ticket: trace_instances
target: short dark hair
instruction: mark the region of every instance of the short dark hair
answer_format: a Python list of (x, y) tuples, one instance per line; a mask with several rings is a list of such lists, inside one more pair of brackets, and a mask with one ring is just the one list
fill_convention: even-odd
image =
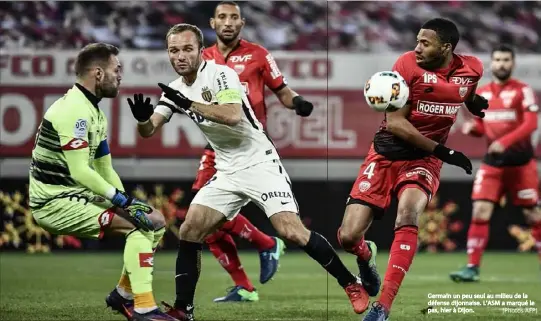
[(450, 20), (442, 18), (436, 18), (429, 20), (422, 25), (421, 29), (429, 29), (435, 31), (438, 37), (442, 43), (450, 43), (452, 46), (452, 50), (454, 51), (460, 39), (460, 35), (457, 27), (455, 23)]
[(506, 52), (511, 53), (511, 56), (514, 61), (515, 56), (515, 52), (514, 48), (510, 45), (506, 44), (500, 44), (492, 49), (491, 56), (492, 57), (494, 53), (494, 52), (498, 51), (502, 52)]
[(234, 1), (220, 1), (216, 6), (214, 10), (214, 16), (216, 15), (216, 11), (219, 6), (222, 5), (229, 5), (238, 7), (240, 11), (240, 7), (238, 3)]
[(76, 76), (83, 76), (91, 65), (97, 63), (103, 66), (107, 65), (112, 54), (115, 56), (119, 54), (119, 49), (115, 46), (110, 44), (104, 43), (91, 43), (82, 48), (78, 54), (76, 58), (75, 67), (75, 72)]
[(189, 24), (184, 23), (180, 23), (175, 25), (168, 30), (166, 37), (166, 43), (168, 40), (169, 36), (180, 33), (185, 31), (189, 31), (193, 32), (196, 36), (199, 45), (199, 49), (203, 48), (204, 39), (202, 31), (197, 26)]

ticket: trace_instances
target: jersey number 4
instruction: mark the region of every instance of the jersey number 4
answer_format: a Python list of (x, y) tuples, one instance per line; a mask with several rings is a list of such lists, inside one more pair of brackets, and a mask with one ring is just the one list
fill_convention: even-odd
[(366, 175), (368, 179), (371, 179), (374, 175), (375, 168), (376, 164), (376, 162), (372, 162), (368, 164), (368, 165), (363, 172), (363, 175)]

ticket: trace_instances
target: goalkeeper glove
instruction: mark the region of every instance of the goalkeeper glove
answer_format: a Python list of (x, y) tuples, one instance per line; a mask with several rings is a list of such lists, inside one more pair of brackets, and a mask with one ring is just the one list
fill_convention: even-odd
[(477, 94), (476, 93), (473, 100), (465, 103), (466, 106), (471, 113), (483, 119), (485, 115), (486, 114), (482, 111), (489, 108), (488, 100), (481, 96)]
[(435, 148), (433, 153), (436, 157), (444, 162), (463, 168), (467, 174), (472, 174), (472, 164), (470, 160), (463, 153), (456, 151), (450, 149), (439, 143)]
[(154, 226), (152, 222), (146, 215), (152, 213), (152, 208), (145, 203), (137, 199), (132, 197), (121, 191), (117, 189), (115, 195), (111, 201), (114, 205), (123, 209), (128, 213), (132, 223), (138, 228), (142, 229), (144, 231), (154, 231)]
[(296, 110), (296, 114), (302, 117), (306, 117), (309, 116), (312, 112), (313, 108), (313, 104), (311, 102), (307, 101), (301, 96), (295, 96), (292, 101), (295, 109)]
[(144, 95), (140, 93), (138, 94), (134, 94), (134, 98), (133, 102), (129, 97), (127, 100), (133, 115), (135, 119), (139, 122), (143, 123), (149, 120), (152, 115), (154, 111), (153, 106), (150, 102), (152, 101), (148, 96), (145, 101), (143, 101)]
[[(172, 101), (175, 105), (184, 110), (186, 110), (190, 108), (193, 102), (193, 101), (184, 96), (180, 91), (173, 89), (162, 83), (158, 83), (159, 87), (163, 90), (164, 96), (166, 98)], [(176, 110), (179, 111), (181, 110)]]

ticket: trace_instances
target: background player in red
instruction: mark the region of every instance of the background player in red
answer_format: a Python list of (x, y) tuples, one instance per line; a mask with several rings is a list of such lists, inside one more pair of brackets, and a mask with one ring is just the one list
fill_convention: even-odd
[(514, 205), (520, 207), (532, 229), (532, 235), (536, 241), (537, 250), (541, 260), (541, 212), (538, 207), (538, 194), (539, 180), (531, 137), (537, 127), (538, 107), (532, 88), (516, 79), (511, 77), (515, 64), (515, 53), (511, 47), (503, 45), (493, 49), (491, 66), (493, 81), (478, 89), (478, 93), (490, 101), (485, 118), (467, 122), (463, 125), (463, 133), (475, 136), (486, 136), (489, 144), (488, 151), (475, 177), (472, 194), (473, 208), (472, 220), (469, 228), (467, 247), (469, 264), (460, 270), (450, 274), (451, 279), (457, 282), (470, 282), (479, 281), (479, 270), (481, 258), (489, 238), (489, 223), (495, 206), (506, 191)]
[[(270, 53), (263, 47), (240, 38), (240, 33), (245, 23), (238, 5), (234, 2), (220, 2), (215, 9), (214, 16), (210, 20), (210, 25), (216, 32), (217, 40), (216, 44), (204, 50), (203, 55), (204, 60), (213, 60), (217, 63), (227, 65), (236, 71), (244, 87), (253, 110), (259, 121), (265, 126), (267, 113), (264, 90), (266, 86), (274, 92), (285, 107), (295, 109), (297, 114), (304, 117), (309, 116), (314, 106), (306, 101), (289, 87)], [(247, 240), (258, 249), (261, 263), (260, 282), (263, 284), (270, 280), (277, 271), (279, 258), (285, 247), (283, 241), (277, 238), (269, 236), (259, 230), (240, 213), (231, 221), (225, 224), (222, 229), (209, 236), (206, 241), (210, 250), (224, 268), (231, 276), (236, 285), (226, 296), (213, 300), (217, 302), (244, 301), (258, 301), (258, 295), (252, 283), (246, 274), (241, 264), (232, 234)], [(197, 193), (216, 172), (214, 158), (214, 151), (207, 144), (192, 190)]]
[(405, 53), (399, 57), (392, 69), (402, 75), (410, 88), (408, 103), (401, 109), (386, 112), (381, 128), (376, 134), (372, 145), (351, 191), (338, 237), (345, 250), (356, 255), (364, 288), (374, 297), (379, 291), (379, 280), (373, 259), (375, 255), (370, 244), (363, 239), (374, 218), (381, 216), (388, 207), (393, 196), (398, 198), (398, 207), (393, 241), (380, 297), (365, 317), (365, 321), (387, 321), (391, 307), (406, 273), (411, 266), (417, 247), (417, 220), (438, 188), (440, 171), (443, 161), (463, 168), (470, 175), (472, 171), (471, 162), (465, 155), (444, 146), (450, 130), (456, 119), (458, 111), (464, 103), (473, 114), (483, 117), (483, 109), (487, 108), (487, 101), (475, 94), (475, 89), (483, 71), (482, 63), (475, 57), (455, 54), (454, 50), (459, 40), (459, 33), (455, 24), (448, 20), (437, 18), (426, 22), (418, 32), (416, 50)]

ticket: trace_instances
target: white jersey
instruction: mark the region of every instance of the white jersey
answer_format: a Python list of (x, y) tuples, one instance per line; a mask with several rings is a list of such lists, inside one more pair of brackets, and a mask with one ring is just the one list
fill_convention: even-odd
[[(236, 72), (227, 66), (217, 64), (212, 61), (202, 61), (195, 82), (190, 85), (184, 83), (183, 76), (168, 84), (170, 87), (179, 91), (186, 97), (194, 102), (217, 105), (231, 103), (241, 104), (243, 114), (240, 122), (234, 126), (219, 124), (205, 119), (201, 116), (190, 111), (184, 111), (199, 127), (216, 153), (216, 170), (223, 172), (233, 172), (264, 162), (280, 158), (272, 142), (263, 129), (262, 125), (255, 116)], [(162, 95), (154, 111), (161, 114), (169, 121), (176, 110), (174, 103)]]

